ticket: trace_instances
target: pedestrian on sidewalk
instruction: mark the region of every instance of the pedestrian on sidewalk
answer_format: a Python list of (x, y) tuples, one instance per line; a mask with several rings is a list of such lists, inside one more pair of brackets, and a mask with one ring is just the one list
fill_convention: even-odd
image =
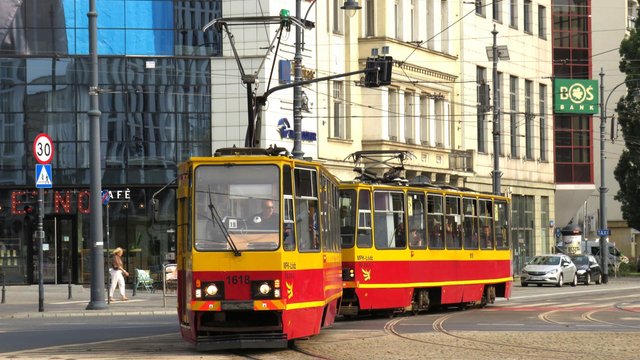
[(112, 253), (112, 265), (110, 269), (111, 280), (111, 284), (109, 292), (109, 302), (113, 301), (113, 294), (117, 285), (123, 301), (128, 300), (128, 299), (125, 295), (125, 281), (124, 276), (129, 276), (129, 273), (124, 269), (123, 265), (122, 256), (124, 252), (123, 248), (117, 247)]

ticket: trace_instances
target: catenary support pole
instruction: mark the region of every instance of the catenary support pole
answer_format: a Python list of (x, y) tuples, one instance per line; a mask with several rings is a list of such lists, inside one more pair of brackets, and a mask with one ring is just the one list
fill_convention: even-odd
[(90, 237), (91, 259), (91, 297), (86, 310), (97, 310), (106, 309), (104, 285), (104, 265), (102, 220), (101, 191), (100, 126), (100, 117), (101, 113), (99, 109), (97, 35), (97, 21), (96, 0), (90, 0), (88, 16), (89, 26), (89, 46), (91, 69), (91, 82), (89, 90), (90, 106), (88, 113), (90, 124), (90, 210)]
[(493, 92), (493, 128), (492, 132), (493, 138), (493, 153), (494, 167), (492, 175), (493, 175), (493, 194), (497, 195), (501, 195), (501, 185), (500, 183), (502, 174), (499, 168), (500, 142), (500, 108), (497, 89), (498, 81), (497, 79), (498, 75), (497, 65), (498, 61), (497, 38), (498, 31), (496, 29), (494, 24), (494, 29), (492, 30), (493, 40), (492, 48), (493, 66), (492, 78)]
[[(293, 114), (294, 120), (294, 144), (292, 152), (293, 157), (299, 159), (303, 157), (304, 153), (301, 148), (302, 128), (301, 130), (302, 116), (301, 108), (302, 104), (302, 86), (297, 84), (294, 88)], [(300, 26), (295, 26), (295, 44), (294, 67), (294, 82), (299, 83), (302, 79), (302, 30)], [(301, 19), (301, 0), (296, 0), (295, 16), (299, 19)]]
[[(608, 190), (605, 185), (605, 138), (606, 116), (606, 104), (603, 103), (604, 95), (604, 73), (601, 67), (600, 78), (600, 161), (600, 178), (601, 184), (599, 188), (600, 211), (599, 222), (599, 229), (603, 230), (608, 229), (607, 224), (606, 202), (605, 195)], [(606, 284), (608, 281), (608, 249), (606, 235), (602, 233), (600, 235), (600, 252), (602, 268), (602, 283)]]

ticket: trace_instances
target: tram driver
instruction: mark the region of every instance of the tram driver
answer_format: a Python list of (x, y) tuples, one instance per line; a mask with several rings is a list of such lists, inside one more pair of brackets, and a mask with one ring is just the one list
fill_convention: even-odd
[(253, 216), (251, 220), (254, 229), (265, 230), (278, 230), (279, 224), (279, 215), (276, 211), (273, 200), (267, 199), (262, 201), (261, 208), (261, 212)]

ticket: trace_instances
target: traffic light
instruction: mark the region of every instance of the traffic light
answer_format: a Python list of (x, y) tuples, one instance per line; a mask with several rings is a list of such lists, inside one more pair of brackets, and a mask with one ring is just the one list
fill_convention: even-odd
[(26, 225), (34, 225), (36, 224), (38, 220), (38, 216), (37, 207), (31, 204), (27, 204), (23, 206), (25, 226)]
[(391, 84), (391, 80), (393, 63), (393, 58), (390, 56), (380, 56), (376, 57), (368, 57), (365, 68), (366, 70), (364, 83), (365, 87), (373, 87), (386, 86)]

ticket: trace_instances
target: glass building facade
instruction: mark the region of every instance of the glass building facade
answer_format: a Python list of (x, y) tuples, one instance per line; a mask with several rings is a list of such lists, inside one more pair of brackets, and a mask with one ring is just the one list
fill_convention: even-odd
[[(175, 195), (173, 182), (177, 175), (177, 164), (191, 156), (211, 156), (211, 80), (210, 57), (221, 55), (221, 39), (215, 31), (204, 33), (200, 30), (207, 22), (222, 16), (220, 0), (97, 0), (98, 22), (99, 81), (102, 186), (112, 195), (108, 204), (89, 204), (90, 169), (89, 88), (91, 74), (88, 53), (88, 0), (26, 0), (0, 4), (0, 262), (8, 284), (28, 284), (38, 282), (38, 249), (32, 235), (36, 225), (35, 159), (33, 155), (33, 141), (38, 133), (47, 133), (53, 141), (52, 180), (53, 188), (44, 190), (44, 283), (86, 283), (90, 281), (89, 216), (92, 206), (103, 206), (105, 249), (125, 248), (125, 267), (146, 269), (159, 274), (163, 264), (173, 261), (175, 249)], [(151, 206), (151, 198), (159, 199), (159, 209), (155, 213)]]

